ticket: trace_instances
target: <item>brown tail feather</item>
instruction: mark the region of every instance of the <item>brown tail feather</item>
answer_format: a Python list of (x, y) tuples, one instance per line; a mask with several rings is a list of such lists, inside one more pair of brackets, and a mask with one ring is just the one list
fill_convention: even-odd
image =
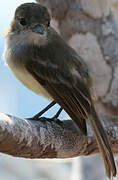
[(110, 145), (109, 141), (102, 125), (99, 119), (92, 103), (89, 99), (87, 101), (87, 97), (83, 96), (83, 93), (80, 94), (79, 92), (74, 89), (71, 91), (70, 89), (58, 86), (53, 86), (53, 84), (49, 84), (48, 88), (48, 92), (50, 92), (50, 94), (53, 94), (54, 99), (59, 103), (62, 108), (66, 111), (75, 122), (83, 133), (86, 134), (86, 124), (84, 119), (88, 117), (90, 117), (90, 123), (94, 133), (96, 139), (103, 157), (106, 170), (106, 173), (109, 178), (113, 177), (111, 176), (116, 176), (116, 168), (113, 156)]
[(90, 123), (94, 133), (96, 139), (101, 152), (103, 157), (106, 170), (106, 174), (110, 179), (112, 176), (116, 176), (116, 168), (114, 160), (113, 154), (111, 150), (110, 144), (108, 138), (100, 121), (94, 108), (93, 106), (92, 108), (90, 118)]

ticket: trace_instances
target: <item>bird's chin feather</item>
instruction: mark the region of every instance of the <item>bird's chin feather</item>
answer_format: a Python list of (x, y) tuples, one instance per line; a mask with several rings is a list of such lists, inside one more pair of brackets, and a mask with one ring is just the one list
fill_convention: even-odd
[(29, 29), (28, 29), (21, 31), (17, 32), (13, 31), (12, 33), (11, 28), (11, 26), (9, 26), (4, 30), (3, 34), (5, 38), (9, 41), (12, 41), (13, 40), (15, 44), (16, 41), (16, 44), (23, 45), (35, 45), (42, 46), (46, 44), (48, 40), (47, 39), (47, 34), (46, 32), (42, 35), (39, 34), (34, 32)]

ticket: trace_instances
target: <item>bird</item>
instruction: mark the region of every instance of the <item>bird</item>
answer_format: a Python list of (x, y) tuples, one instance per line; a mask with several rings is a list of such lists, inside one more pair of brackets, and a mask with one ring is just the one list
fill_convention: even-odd
[[(88, 135), (87, 134), (86, 120), (88, 120), (92, 129), (104, 161), (104, 163), (106, 170), (106, 174), (110, 179), (112, 176), (116, 176), (116, 168), (113, 155), (108, 137), (98, 116), (95, 109), (94, 100), (92, 93), (93, 84), (92, 75), (91, 71), (89, 69), (87, 64), (79, 54), (71, 47), (67, 44), (64, 40), (54, 29), (50, 24), (51, 17), (46, 7), (40, 4), (36, 3), (25, 3), (17, 7), (13, 18), (7, 29), (5, 36), (6, 41), (5, 45), (4, 56), (7, 64), (16, 77), (18, 79), (28, 88), (32, 91), (39, 95), (41, 95), (50, 100), (51, 102), (47, 109), (57, 103), (61, 106), (60, 110), (55, 117), (58, 117), (59, 113), (64, 109), (84, 135)], [(34, 117), (38, 117), (40, 113), (37, 115)]]

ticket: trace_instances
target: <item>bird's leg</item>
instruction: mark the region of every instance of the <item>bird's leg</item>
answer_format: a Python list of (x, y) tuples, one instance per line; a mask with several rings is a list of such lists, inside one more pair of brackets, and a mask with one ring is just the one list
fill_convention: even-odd
[[(58, 119), (59, 116), (63, 109), (61, 108), (60, 108), (55, 115), (51, 118), (46, 118), (47, 121), (52, 122), (53, 121), (59, 124), (59, 125), (63, 123), (63, 122)], [(42, 120), (44, 120), (43, 118)], [(40, 119), (41, 119), (41, 118), (40, 117)]]
[(56, 114), (51, 118), (50, 119), (50, 120), (54, 120), (56, 123), (61, 124), (62, 124), (62, 120), (61, 122), (58, 118), (63, 109), (61, 107)]
[(47, 111), (57, 103), (54, 101), (52, 101), (49, 105), (44, 108), (44, 109), (34, 116), (33, 115), (33, 119), (37, 119)]
[(53, 106), (57, 103), (54, 101), (53, 101), (41, 111), (31, 118), (25, 118), (27, 119), (34, 120), (38, 120), (39, 117), (47, 111)]
[[(54, 101), (53, 101), (41, 111), (37, 114), (31, 118), (27, 118), (25, 119), (32, 120), (38, 120), (41, 115), (42, 115), (47, 111), (53, 106), (57, 103)], [(61, 120), (57, 119), (62, 111), (64, 109), (60, 108), (56, 114), (51, 118), (45, 118), (48, 119), (50, 121), (54, 120), (55, 122), (60, 123), (60, 121)]]
[(51, 118), (53, 119), (57, 119), (62, 111), (64, 109), (60, 108), (56, 114)]

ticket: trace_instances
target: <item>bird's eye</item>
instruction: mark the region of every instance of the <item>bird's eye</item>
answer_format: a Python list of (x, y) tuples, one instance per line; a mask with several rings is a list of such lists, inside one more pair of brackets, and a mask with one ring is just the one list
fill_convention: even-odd
[(27, 24), (25, 18), (19, 18), (19, 23), (23, 26), (25, 26)]
[(50, 21), (48, 21), (47, 26), (48, 28), (50, 25)]

